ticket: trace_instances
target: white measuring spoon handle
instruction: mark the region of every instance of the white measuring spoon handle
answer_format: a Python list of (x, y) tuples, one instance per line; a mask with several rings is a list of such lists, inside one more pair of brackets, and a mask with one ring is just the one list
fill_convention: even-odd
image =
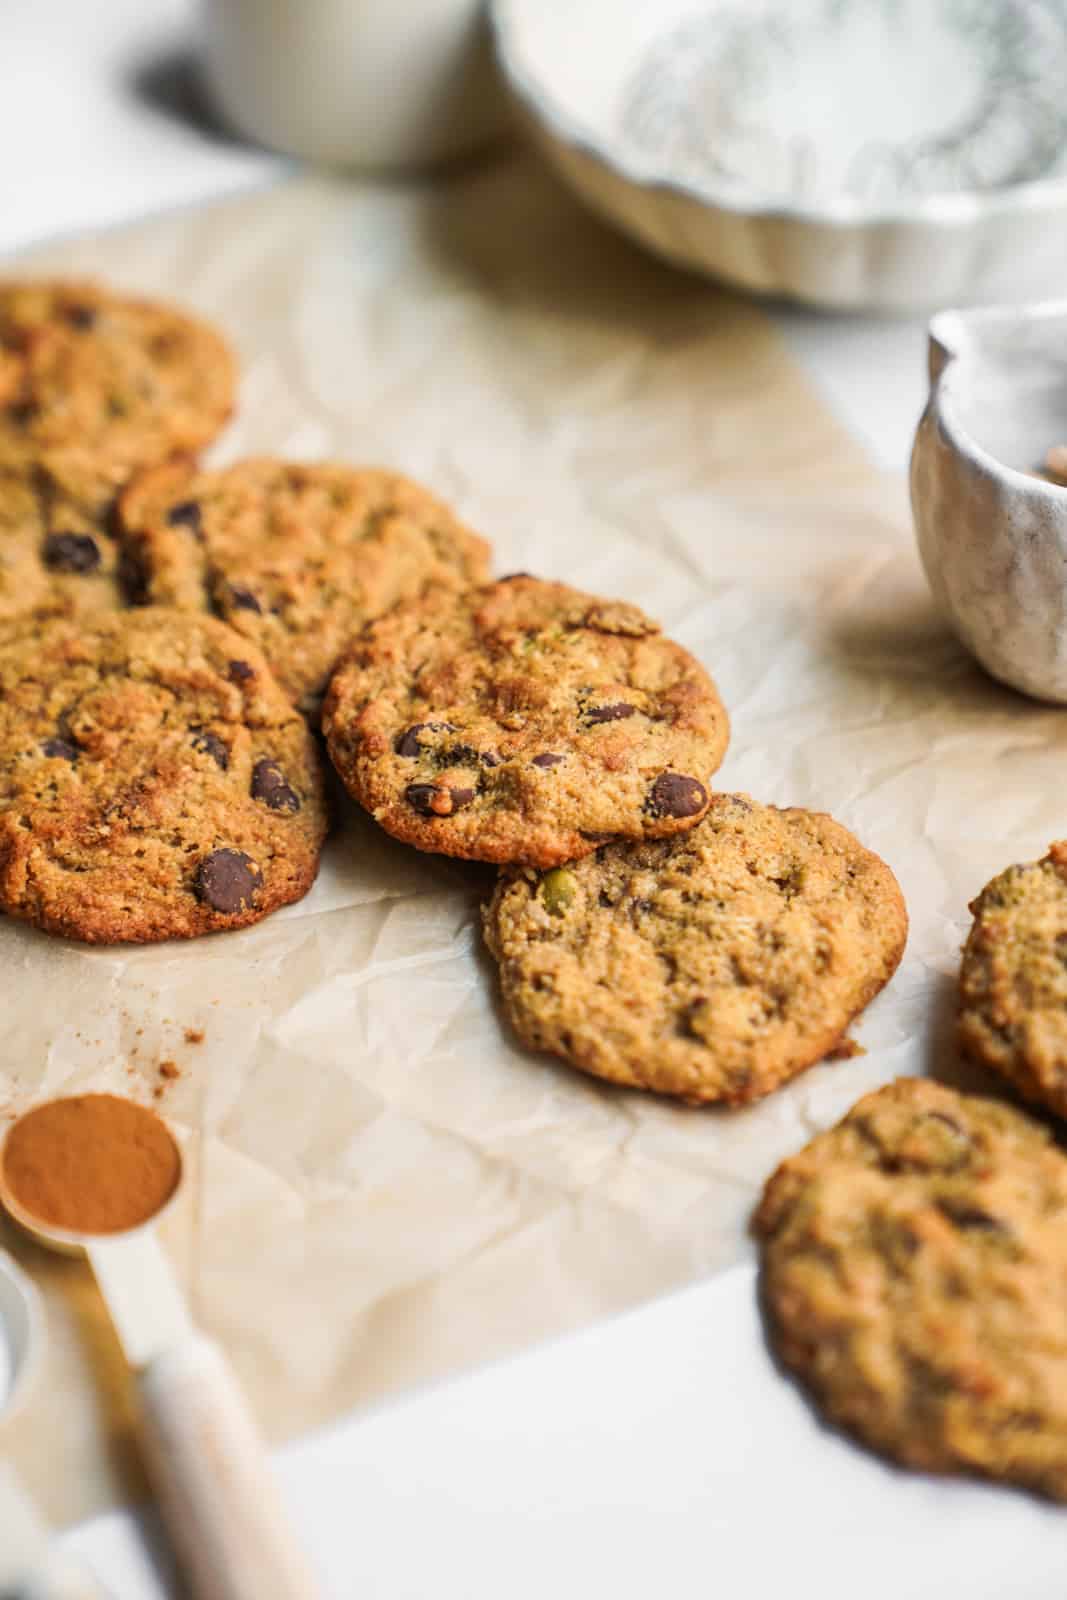
[(235, 1379), (218, 1345), (195, 1333), (154, 1358), (139, 1374), (147, 1462), (168, 1531), (197, 1600), (318, 1600), (319, 1589), (293, 1535), (260, 1438)]
[(107, 1593), (81, 1564), (55, 1550), (44, 1523), (9, 1465), (0, 1462), (0, 1592), (17, 1600), (108, 1600)]

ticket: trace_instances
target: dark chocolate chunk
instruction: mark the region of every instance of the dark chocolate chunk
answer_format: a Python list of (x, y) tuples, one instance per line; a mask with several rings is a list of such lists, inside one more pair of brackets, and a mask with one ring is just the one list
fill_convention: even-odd
[(434, 803), (437, 799), (439, 791), (434, 784), (410, 784), (405, 791), (405, 799), (414, 810), (427, 817), (435, 815)]
[(476, 793), (474, 788), (462, 787), (454, 787), (444, 791), (451, 797), (451, 811), (458, 810), (468, 805), (474, 800)]
[(550, 768), (564, 761), (566, 757), (562, 754), (549, 752), (543, 752), (533, 757), (531, 764), (539, 768)]
[(492, 751), (484, 751), (479, 753), (479, 759), (484, 766), (488, 768), (494, 768), (502, 764), (504, 758), (497, 753)]
[(192, 741), (195, 748), (210, 756), (221, 770), (229, 770), (229, 749), (223, 739), (210, 730), (196, 727), (191, 729)]
[(705, 787), (692, 777), (671, 772), (664, 772), (653, 784), (645, 807), (653, 818), (671, 817), (682, 818), (695, 815), (703, 809), (708, 799)]
[(78, 574), (85, 574), (95, 571), (100, 565), (101, 557), (99, 548), (95, 540), (89, 535), (69, 533), (47, 535), (43, 547), (43, 557), (47, 566), (54, 571)]
[(252, 591), (243, 586), (231, 584), (229, 588), (230, 599), (234, 608), (240, 610), (249, 610), (261, 614), (262, 608), (259, 601)]
[(235, 849), (221, 848), (212, 852), (200, 861), (196, 874), (196, 890), (201, 899), (218, 912), (230, 914), (246, 909), (251, 905), (255, 891), (261, 887), (263, 882), (262, 874), (248, 855)]
[(24, 401), (10, 405), (7, 410), (8, 419), (16, 426), (27, 426), (37, 414), (37, 405), (32, 401)]
[(420, 814), (427, 817), (447, 817), (472, 802), (477, 794), (474, 788), (454, 788), (429, 784), (411, 784), (405, 791), (405, 799)]
[(584, 718), (588, 724), (599, 724), (627, 718), (636, 713), (636, 708), (631, 704), (624, 702), (618, 702), (590, 708), (584, 712)]
[(247, 661), (239, 660), (231, 660), (228, 664), (228, 675), (231, 681), (238, 683), (248, 682), (255, 677), (255, 670)]
[(435, 732), (439, 731), (456, 732), (454, 725), (442, 722), (428, 722), (413, 725), (397, 736), (394, 742), (394, 749), (397, 754), (406, 758), (416, 758), (422, 750), (418, 736), (425, 731)]
[(41, 746), (42, 752), (46, 757), (63, 760), (73, 763), (77, 761), (80, 753), (79, 748), (71, 741), (62, 737), (53, 737), (43, 742)]
[(287, 781), (282, 770), (276, 762), (267, 757), (256, 762), (253, 768), (251, 786), (251, 797), (264, 802), (271, 810), (297, 812), (301, 807), (300, 798)]
[(70, 326), (81, 331), (87, 330), (93, 327), (97, 319), (97, 313), (93, 308), (83, 305), (71, 305), (65, 312), (66, 319)]
[(178, 503), (169, 508), (166, 514), (166, 522), (172, 526), (184, 526), (199, 537), (202, 531), (201, 514), (201, 507), (198, 501), (189, 499)]
[(458, 744), (444, 749), (438, 753), (438, 759), (441, 765), (448, 766), (478, 766), (481, 759), (479, 752), (469, 745)]

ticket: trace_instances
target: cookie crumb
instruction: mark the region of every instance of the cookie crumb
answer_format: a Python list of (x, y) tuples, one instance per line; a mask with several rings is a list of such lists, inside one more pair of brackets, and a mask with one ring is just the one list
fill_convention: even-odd
[(866, 1048), (853, 1039), (844, 1037), (827, 1052), (825, 1059), (829, 1061), (834, 1061), (852, 1059), (867, 1054)]
[(159, 1073), (160, 1077), (166, 1080), (174, 1080), (181, 1076), (180, 1069), (175, 1061), (168, 1059), (160, 1062), (159, 1067)]
[(189, 1027), (184, 1030), (184, 1039), (187, 1044), (194, 1045), (203, 1043), (205, 1036), (205, 1031), (201, 1028), (193, 1028)]

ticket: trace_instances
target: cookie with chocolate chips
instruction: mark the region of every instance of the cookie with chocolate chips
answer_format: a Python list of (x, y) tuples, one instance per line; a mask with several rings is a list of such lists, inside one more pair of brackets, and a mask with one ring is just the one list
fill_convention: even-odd
[(0, 624), (17, 617), (42, 618), (124, 609), (128, 597), (113, 517), (115, 497), (136, 471), (208, 443), (220, 429), (232, 409), (235, 381), (234, 363), (222, 339), (205, 325), (165, 306), (118, 296), (92, 284), (0, 281)]
[(505, 1012), (522, 1039), (604, 1079), (700, 1102), (748, 1103), (761, 1097), (827, 1054), (841, 1039), (850, 1021), (889, 980), (900, 960), (908, 930), (904, 903), (891, 869), (825, 814), (759, 805), (745, 796), (717, 794), (699, 825), (669, 840), (603, 846), (591, 857), (541, 873), (513, 868), (503, 872), (484, 918), (486, 940), (499, 965)]
[(155, 608), (112, 617), (52, 621), (24, 629), (12, 627), (0, 641), (0, 909), (55, 933), (90, 942), (147, 942), (244, 926), (305, 895), (315, 877), (327, 823), (322, 767), (313, 737), (256, 649), (219, 621)]
[(377, 622), (362, 635), (331, 683), (322, 719), (331, 756), (349, 791), (389, 833), (421, 849), (480, 860), (550, 866), (588, 854), (606, 837), (657, 838), (693, 827), (709, 806), (709, 779), (721, 761), (728, 741), (728, 718), (704, 667), (633, 605), (602, 600), (561, 585), (520, 575), (453, 597), (434, 594)]
[(754, 1222), (762, 1254), (762, 1278), (773, 1343), (783, 1362), (801, 1379), (830, 1420), (901, 1464), (927, 1472), (982, 1475), (1067, 1501), (1067, 1161), (1044, 1128), (1017, 1110), (920, 1079), (903, 1079), (862, 1099), (843, 1120), (779, 1167), (767, 1184)]
[(1057, 841), (1040, 861), (1010, 867), (991, 880), (970, 905), (974, 921), (961, 958), (959, 1036), (967, 1054), (1002, 1075), (1024, 1096), (1067, 1118), (1067, 841)]
[(168, 305), (117, 294), (91, 282), (0, 280), (0, 468), (43, 476), (51, 496), (87, 517), (103, 521), (117, 493), (138, 469), (201, 449), (217, 435), (233, 409), (236, 377), (234, 360), (223, 338), (207, 324)]
[(305, 464), (261, 458), (209, 473), (174, 464), (141, 476), (121, 498), (120, 517), (128, 557), (143, 601), (216, 613), (262, 649), (280, 681), (303, 710), (315, 713), (336, 661), (366, 623), (428, 589), (456, 589), (485, 580), (489, 548), (428, 491), (396, 473), (327, 463)]

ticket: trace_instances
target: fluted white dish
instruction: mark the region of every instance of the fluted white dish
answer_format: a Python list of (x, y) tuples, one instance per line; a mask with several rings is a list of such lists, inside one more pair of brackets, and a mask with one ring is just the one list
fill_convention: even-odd
[(498, 59), (536, 137), (557, 170), (595, 209), (670, 260), (754, 290), (832, 307), (900, 310), (1040, 296), (1054, 291), (1067, 257), (1067, 9), (1051, 0), (548, 0), (490, 0)]

